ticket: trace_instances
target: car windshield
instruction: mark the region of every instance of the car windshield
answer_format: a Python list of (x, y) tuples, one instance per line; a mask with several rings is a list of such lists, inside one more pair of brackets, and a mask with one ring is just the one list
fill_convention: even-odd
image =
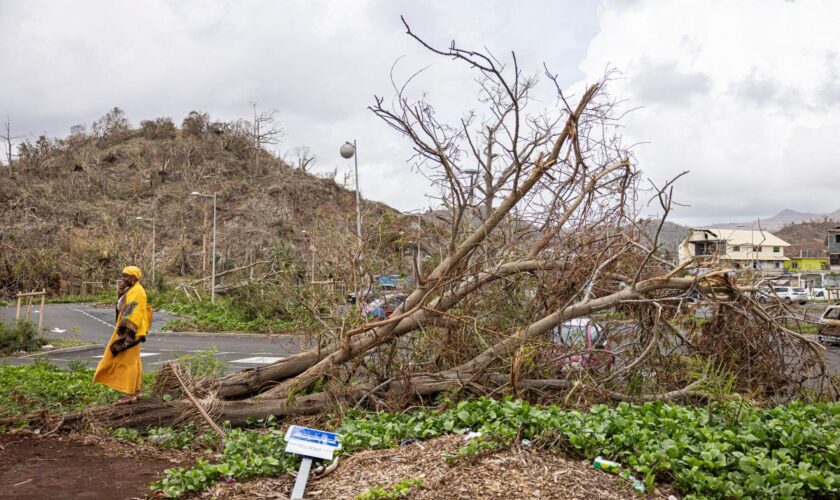
[(776, 290), (774, 291), (779, 292), (787, 292), (788, 290), (788, 288), (784, 287), (778, 287), (774, 289)]
[(576, 349), (586, 349), (585, 325), (575, 325), (566, 323), (561, 326), (559, 342), (565, 346)]
[(834, 307), (829, 309), (824, 313), (823, 317), (824, 319), (835, 320), (840, 320), (840, 307)]

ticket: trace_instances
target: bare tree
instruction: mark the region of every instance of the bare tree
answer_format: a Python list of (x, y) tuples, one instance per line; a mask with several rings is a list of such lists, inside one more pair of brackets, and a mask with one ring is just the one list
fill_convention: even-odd
[(280, 111), (274, 109), (258, 112), (256, 101), (249, 101), (253, 109), (252, 136), (254, 143), (254, 172), (257, 176), (263, 174), (260, 164), (260, 157), (264, 146), (272, 146), (278, 144), (284, 133), (277, 123), (276, 116)]
[(311, 153), (310, 149), (306, 146), (302, 146), (293, 149), (290, 154), (287, 154), (284, 159), (284, 162), (294, 168), (304, 173), (309, 173), (312, 166), (315, 163), (316, 159), (315, 155)]
[(11, 129), (10, 119), (7, 115), (5, 122), (4, 121), (3, 133), (0, 137), (3, 140), (6, 151), (7, 165), (10, 177), (13, 173), (13, 141), (21, 136), (12, 136)]

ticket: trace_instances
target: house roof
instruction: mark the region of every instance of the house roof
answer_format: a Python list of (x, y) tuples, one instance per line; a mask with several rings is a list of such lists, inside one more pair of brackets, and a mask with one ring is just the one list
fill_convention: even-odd
[(732, 229), (706, 228), (693, 228), (694, 234), (691, 235), (690, 241), (701, 241), (705, 238), (701, 236), (706, 233), (715, 238), (726, 240), (728, 245), (762, 246), (777, 246), (786, 247), (791, 245), (789, 243), (767, 231)]

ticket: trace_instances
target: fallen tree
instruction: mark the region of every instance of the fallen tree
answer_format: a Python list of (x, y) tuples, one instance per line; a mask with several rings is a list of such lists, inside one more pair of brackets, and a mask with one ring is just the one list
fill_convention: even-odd
[[(556, 105), (532, 114), (539, 78), (523, 74), (513, 53), (506, 64), (491, 55), (459, 48), (437, 49), (416, 36), (406, 24), (407, 33), (432, 52), (461, 64), (476, 72), (483, 113), (469, 112), (454, 123), (444, 123), (424, 95), (411, 99), (407, 85), (396, 85), (390, 107), (378, 96), (370, 110), (413, 144), (415, 166), (436, 185), (441, 209), (418, 227), (438, 236), (432, 266), (415, 255), (416, 285), (407, 298), (386, 320), (368, 321), (359, 310), (321, 321), (325, 331), (315, 347), (265, 367), (241, 371), (204, 384), (201, 405), (207, 413), (238, 426), (253, 418), (312, 414), (340, 406), (398, 407), (440, 393), (552, 392), (566, 398), (592, 388), (605, 399), (638, 401), (710, 397), (725, 390), (769, 398), (790, 398), (806, 385), (818, 394), (838, 394), (826, 374), (820, 347), (787, 324), (784, 304), (763, 308), (719, 260), (688, 261), (675, 266), (659, 258), (658, 232), (647, 239), (636, 221), (645, 191), (666, 217), (671, 208), (674, 180), (642, 189), (631, 151), (621, 143), (617, 104), (606, 93), (610, 75), (580, 91), (575, 99), (562, 92), (556, 78), (546, 71), (543, 79), (554, 88)], [(608, 369), (571, 369), (565, 360), (599, 347), (557, 353), (555, 338), (566, 320), (612, 311), (623, 319), (611, 335), (615, 365)], [(131, 427), (170, 424), (192, 417), (194, 404), (186, 400), (150, 400), (138, 405), (106, 409), (67, 419), (65, 425), (76, 426), (92, 421)], [(360, 289), (367, 259), (377, 254), (373, 239), (347, 244), (343, 279)], [(696, 291), (708, 305), (710, 319), (699, 321), (693, 316), (689, 296)]]

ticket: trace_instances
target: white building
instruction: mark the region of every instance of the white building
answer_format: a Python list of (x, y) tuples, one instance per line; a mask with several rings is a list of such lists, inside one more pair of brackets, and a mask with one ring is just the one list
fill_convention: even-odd
[(692, 228), (678, 248), (679, 261), (695, 257), (716, 257), (722, 261), (730, 261), (735, 268), (749, 268), (758, 269), (768, 273), (784, 273), (784, 261), (790, 260), (784, 255), (785, 248), (791, 245), (767, 231), (759, 231), (736, 229), (702, 228)]

